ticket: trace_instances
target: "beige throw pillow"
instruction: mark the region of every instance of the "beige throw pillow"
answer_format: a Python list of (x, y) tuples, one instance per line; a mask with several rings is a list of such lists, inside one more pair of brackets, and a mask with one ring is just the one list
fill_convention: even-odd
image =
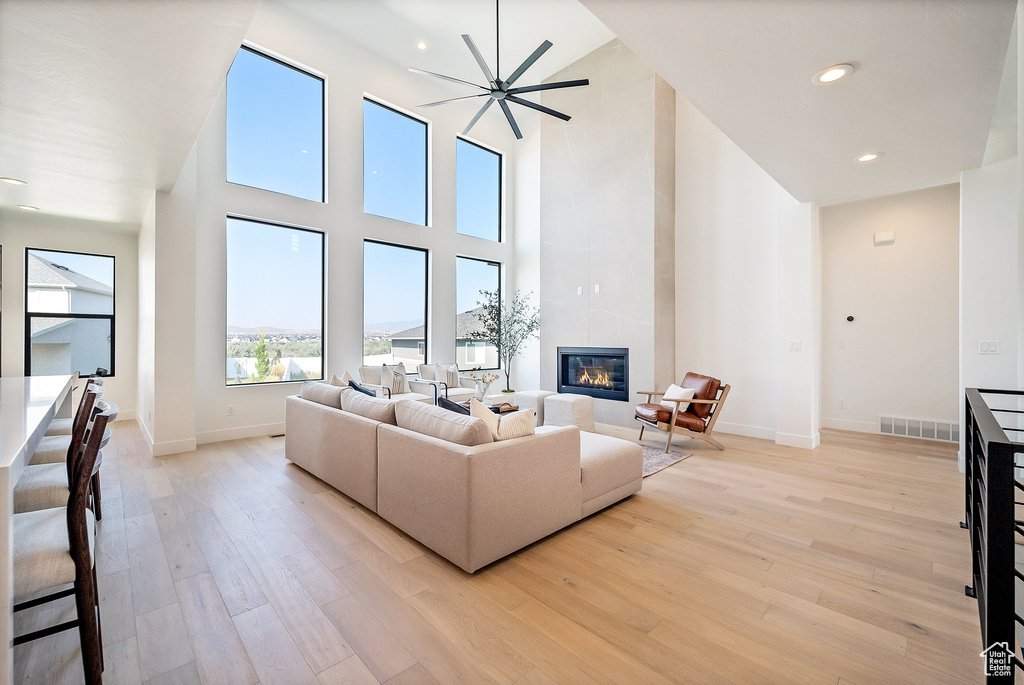
[(342, 410), (376, 421), (396, 425), (395, 410), (395, 405), (399, 403), (389, 400), (370, 396), (352, 389), (341, 391)]
[[(693, 399), (695, 390), (691, 388), (683, 388), (675, 384), (671, 384), (665, 393), (660, 404), (671, 411), (675, 410), (676, 403), (668, 401), (672, 399), (689, 400)], [(686, 411), (691, 404), (688, 402), (679, 402), (679, 413)]]
[(381, 385), (390, 388), (392, 395), (407, 393), (410, 392), (407, 381), (407, 374), (403, 362), (396, 366), (392, 366), (383, 365), (381, 371)]
[(533, 409), (522, 410), (503, 414), (494, 413), (484, 404), (475, 398), (470, 401), (470, 415), (484, 421), (490, 431), (495, 442), (533, 435), (535, 431), (535, 418)]
[(338, 409), (342, 409), (341, 398), (341, 394), (342, 390), (329, 384), (318, 381), (307, 381), (302, 384), (300, 391), (300, 395), (303, 399)]
[(492, 442), (493, 438), (489, 428), (481, 419), (463, 415), (431, 405), (415, 401), (394, 402), (397, 426), (442, 440), (466, 446), (473, 446)]
[(336, 375), (333, 375), (329, 385), (335, 386), (342, 387), (348, 387), (349, 381), (354, 380), (350, 373), (346, 370), (340, 378)]
[(444, 369), (444, 376), (446, 379), (446, 383), (449, 388), (456, 388), (460, 387), (460, 376), (457, 364), (453, 364)]

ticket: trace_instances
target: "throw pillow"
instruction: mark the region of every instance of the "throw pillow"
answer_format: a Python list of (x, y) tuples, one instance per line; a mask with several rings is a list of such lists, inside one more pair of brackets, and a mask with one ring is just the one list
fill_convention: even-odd
[(341, 390), (323, 382), (315, 381), (307, 381), (302, 384), (300, 391), (300, 398), (338, 409), (342, 409), (341, 400)]
[(524, 410), (502, 414), (493, 412), (493, 410), (474, 398), (470, 400), (470, 415), (482, 419), (490, 431), (495, 441), (500, 441), (533, 435), (535, 431), (535, 417), (532, 409)]
[[(660, 404), (671, 411), (675, 410), (676, 403), (668, 401), (674, 399), (689, 400), (694, 397), (694, 389), (690, 388), (683, 388), (675, 384), (671, 384), (665, 393)], [(686, 411), (691, 404), (688, 402), (679, 402), (679, 409), (680, 413)]]
[(435, 381), (442, 382), (446, 382), (446, 373), (445, 368), (442, 364), (436, 363), (432, 365), (433, 377)]
[(446, 382), (449, 388), (456, 388), (460, 387), (460, 376), (457, 364), (453, 364), (445, 369), (444, 377), (446, 378)]
[(353, 378), (349, 372), (346, 370), (340, 378), (336, 375), (333, 375), (330, 383), (332, 386), (336, 386), (347, 387), (349, 383)]
[(470, 409), (458, 403), (451, 401), (444, 397), (438, 397), (437, 402), (437, 406), (459, 414), (470, 415)]
[(407, 374), (403, 362), (395, 366), (391, 366), (383, 365), (381, 371), (381, 385), (390, 388), (393, 395), (408, 393), (409, 389), (407, 382)]
[(363, 393), (372, 397), (376, 397), (376, 393), (369, 389), (357, 383), (353, 380), (348, 380), (348, 386), (361, 393)]

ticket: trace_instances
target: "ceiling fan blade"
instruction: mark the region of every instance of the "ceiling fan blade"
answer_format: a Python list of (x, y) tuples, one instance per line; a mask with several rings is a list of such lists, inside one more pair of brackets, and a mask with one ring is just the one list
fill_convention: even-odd
[(499, 100), (498, 102), (504, 113), (517, 139), (522, 139), (523, 136), (505, 100)]
[(464, 33), (462, 37), (480, 67), (488, 82), (492, 84), (495, 82), (495, 79), (482, 55), (478, 49), (470, 35)]
[(510, 94), (519, 94), (523, 93), (562, 88), (584, 86), (589, 85), (589, 79), (580, 79), (576, 80), (559, 82), (512, 88), (507, 91)]
[(546, 39), (501, 85), (501, 89), (507, 91), (509, 87), (514, 82), (542, 56), (553, 44)]
[(432, 76), (441, 79), (466, 85), (486, 91), (489, 93), (490, 89), (483, 86), (459, 79), (428, 71), (416, 68), (410, 67), (409, 71), (413, 73)]
[(456, 101), (470, 99), (487, 96), (490, 94), (488, 93), (481, 93), (472, 95), (459, 97), (418, 105), (418, 107), (432, 107)]
[(536, 110), (549, 115), (563, 120), (564, 121), (569, 121), (572, 117), (531, 101), (512, 95), (507, 95), (505, 99)]
[(462, 135), (468, 135), (469, 132), (479, 120), (495, 100), (489, 97), (486, 102), (472, 119), (462, 133)]

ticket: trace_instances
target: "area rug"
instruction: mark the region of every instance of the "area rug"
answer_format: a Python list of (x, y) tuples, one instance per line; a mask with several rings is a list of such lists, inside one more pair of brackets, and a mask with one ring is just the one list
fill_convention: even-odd
[(643, 477), (647, 477), (687, 458), (692, 455), (670, 451), (666, 454), (663, 448), (642, 445), (644, 452)]

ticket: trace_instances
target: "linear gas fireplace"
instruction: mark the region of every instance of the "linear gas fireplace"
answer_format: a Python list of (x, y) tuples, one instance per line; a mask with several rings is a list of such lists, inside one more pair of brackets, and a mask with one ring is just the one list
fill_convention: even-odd
[(558, 377), (557, 392), (562, 393), (572, 393), (588, 395), (593, 397), (621, 401), (629, 401), (628, 376), (628, 348), (568, 347), (559, 347), (557, 351), (558, 357)]

